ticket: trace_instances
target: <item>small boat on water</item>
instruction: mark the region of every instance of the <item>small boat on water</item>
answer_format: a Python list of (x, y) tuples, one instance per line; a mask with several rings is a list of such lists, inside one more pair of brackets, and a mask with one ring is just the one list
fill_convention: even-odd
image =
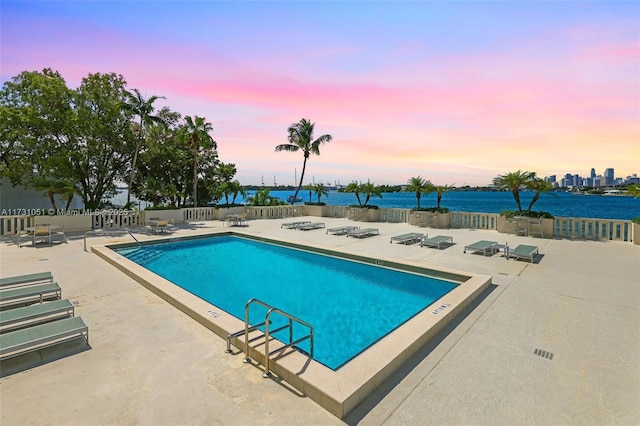
[(298, 197), (294, 199), (294, 197), (295, 196), (291, 195), (287, 197), (287, 202), (301, 202), (303, 201), (302, 198)]

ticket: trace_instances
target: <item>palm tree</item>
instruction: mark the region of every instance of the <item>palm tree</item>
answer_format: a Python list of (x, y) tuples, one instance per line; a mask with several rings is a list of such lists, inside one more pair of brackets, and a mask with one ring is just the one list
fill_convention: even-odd
[(359, 184), (355, 181), (353, 181), (345, 187), (344, 192), (353, 193), (354, 193), (360, 206), (362, 206), (362, 203), (360, 197), (361, 189), (361, 185)]
[(312, 194), (314, 189), (314, 185), (312, 184), (307, 184), (302, 188), (309, 191), (309, 203), (313, 202), (312, 201)]
[(156, 123), (167, 125), (161, 117), (152, 115), (154, 111), (153, 103), (157, 100), (165, 97), (153, 96), (145, 100), (138, 89), (133, 89), (135, 94), (127, 91), (128, 102), (123, 104), (123, 109), (133, 114), (138, 116), (140, 120), (138, 124), (138, 138), (136, 144), (129, 177), (127, 196), (127, 205), (129, 205), (131, 200), (131, 188), (133, 184), (133, 180), (135, 175), (137, 158), (144, 135), (145, 125)]
[(319, 183), (313, 186), (313, 190), (317, 196), (318, 202), (319, 204), (320, 202), (321, 196), (328, 196), (328, 192), (323, 183)]
[(311, 123), (309, 119), (302, 119), (297, 123), (293, 123), (288, 129), (288, 143), (276, 146), (275, 152), (284, 151), (295, 152), (302, 149), (304, 157), (303, 166), (299, 184), (293, 197), (292, 204), (294, 203), (302, 186), (304, 178), (306, 163), (311, 154), (320, 155), (319, 148), (321, 144), (327, 143), (332, 140), (332, 136), (328, 134), (323, 135), (314, 140), (313, 134), (315, 123)]
[(433, 186), (430, 181), (425, 179), (420, 176), (409, 178), (408, 184), (404, 190), (406, 192), (415, 192), (417, 200), (417, 208), (420, 209), (420, 202), (422, 194), (428, 195), (433, 190)]
[(555, 189), (552, 183), (540, 178), (535, 178), (529, 182), (528, 181), (527, 187), (531, 190), (535, 191), (535, 194), (531, 201), (527, 210), (528, 213), (530, 213), (534, 204), (539, 198), (542, 193), (546, 193)]
[(368, 182), (365, 184), (361, 184), (360, 189), (361, 193), (365, 195), (365, 201), (362, 207), (366, 207), (371, 197), (374, 196), (382, 198), (382, 188), (372, 183)]
[(437, 192), (437, 207), (439, 210), (442, 197), (445, 192), (455, 189), (455, 186), (446, 184), (447, 185), (438, 185), (434, 187), (435, 192)]
[(517, 205), (519, 211), (522, 211), (519, 193), (520, 192), (520, 188), (526, 186), (528, 182), (535, 178), (536, 176), (535, 172), (523, 171), (519, 170), (516, 172), (510, 172), (504, 175), (500, 175), (493, 180), (493, 184), (500, 190), (510, 190), (512, 193)]
[(632, 185), (628, 187), (628, 193), (636, 198), (640, 197), (640, 185)]
[(246, 198), (247, 192), (247, 190), (242, 186), (238, 180), (234, 180), (228, 184), (228, 188), (230, 191), (232, 195), (232, 204), (235, 204), (236, 199), (239, 194), (243, 196), (243, 198)]
[(199, 117), (196, 115), (193, 120), (190, 116), (185, 116), (186, 126), (186, 131), (189, 137), (189, 142), (193, 150), (194, 163), (193, 168), (193, 193), (194, 207), (198, 207), (197, 200), (197, 155), (200, 144), (204, 147), (215, 147), (215, 142), (209, 134), (213, 129), (211, 123), (206, 122), (204, 117)]

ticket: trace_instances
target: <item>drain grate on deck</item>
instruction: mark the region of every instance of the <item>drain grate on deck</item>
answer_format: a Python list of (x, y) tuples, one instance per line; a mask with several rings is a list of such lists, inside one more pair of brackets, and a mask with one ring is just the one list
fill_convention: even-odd
[(553, 353), (540, 349), (536, 348), (533, 350), (533, 354), (547, 359), (552, 360), (554, 355), (553, 354)]

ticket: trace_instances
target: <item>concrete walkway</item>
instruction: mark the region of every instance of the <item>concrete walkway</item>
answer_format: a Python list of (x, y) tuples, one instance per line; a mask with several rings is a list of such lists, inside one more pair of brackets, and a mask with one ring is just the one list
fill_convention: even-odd
[[(0, 273), (2, 277), (49, 270), (63, 289), (63, 297), (71, 299), (90, 329), (90, 349), (72, 344), (33, 353), (0, 363), (0, 423), (4, 426), (31, 424), (60, 425), (134, 424), (147, 425), (204, 424), (242, 425), (249, 424), (377, 425), (436, 424), (538, 425), (543, 424), (640, 424), (640, 247), (628, 243), (537, 239), (477, 230), (439, 230), (384, 223), (351, 223), (344, 219), (322, 218), (328, 227), (353, 224), (380, 228), (380, 235), (361, 240), (325, 234), (325, 230), (299, 231), (280, 228), (282, 220), (252, 220), (246, 228), (232, 230), (393, 260), (406, 260), (430, 267), (444, 267), (494, 276), (493, 285), (470, 309), (407, 362), (406, 368), (380, 387), (379, 391), (341, 421), (278, 379), (263, 379), (259, 369), (242, 363), (242, 356), (226, 354), (224, 341), (90, 252), (84, 252), (82, 235), (70, 235), (67, 243), (18, 248), (9, 238), (0, 243)], [(462, 252), (464, 246), (479, 240), (538, 245), (543, 256), (535, 264)], [(455, 245), (443, 250), (389, 243), (390, 236), (410, 232), (453, 236)], [(177, 229), (177, 236), (223, 229), (221, 221), (188, 224)], [(128, 234), (88, 238), (91, 245), (133, 241)], [(552, 360), (534, 354), (536, 348), (553, 354)]]

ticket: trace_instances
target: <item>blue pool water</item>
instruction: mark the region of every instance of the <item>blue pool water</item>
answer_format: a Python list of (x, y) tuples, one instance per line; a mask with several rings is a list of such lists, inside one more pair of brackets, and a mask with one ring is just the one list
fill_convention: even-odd
[[(335, 370), (355, 356), (457, 286), (457, 284), (420, 275), (402, 272), (231, 236), (211, 238), (122, 249), (117, 252), (238, 318), (244, 321), (244, 305), (253, 297), (293, 315), (311, 324), (315, 333), (314, 359)], [(264, 320), (266, 309), (256, 305), (250, 311), (250, 323), (256, 324)], [(308, 333), (306, 329), (295, 327), (294, 340)], [(299, 344), (300, 349), (309, 352), (309, 342)], [(276, 336), (283, 341), (289, 340), (287, 335)]]

